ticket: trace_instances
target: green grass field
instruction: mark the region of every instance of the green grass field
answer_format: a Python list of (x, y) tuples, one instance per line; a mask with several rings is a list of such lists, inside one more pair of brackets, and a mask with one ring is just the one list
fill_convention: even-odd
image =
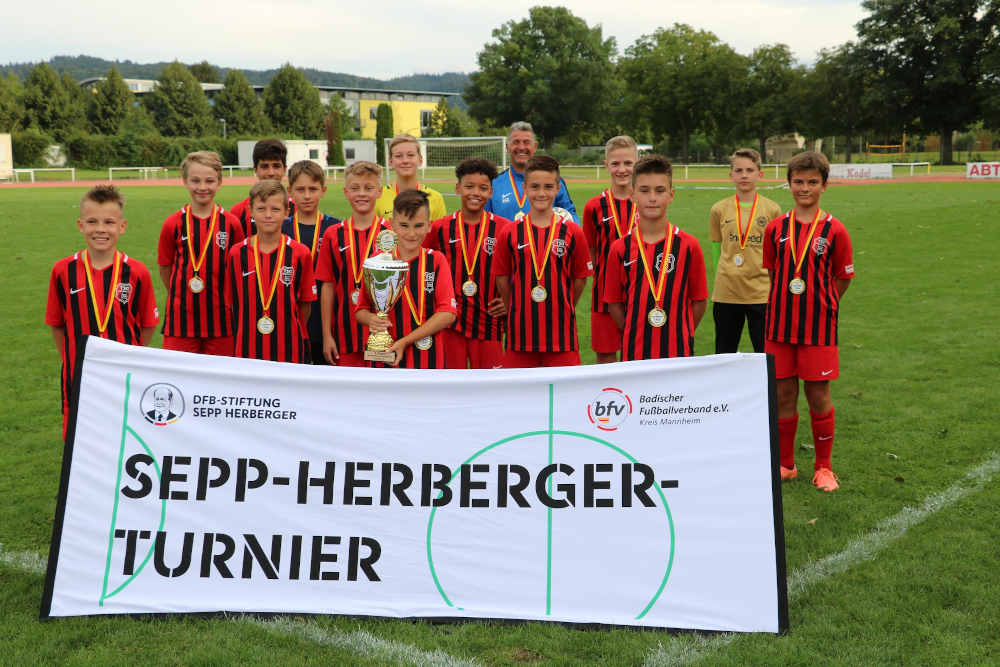
[[(831, 187), (822, 204), (846, 223), (854, 244), (857, 279), (844, 298), (841, 323), (841, 378), (833, 386), (838, 419), (834, 463), (843, 487), (834, 494), (821, 494), (802, 477), (783, 486), (791, 628), (787, 636), (675, 634), (624, 629), (577, 630), (555, 624), (474, 622), (450, 624), (335, 617), (288, 618), (269, 621), (194, 617), (69, 619), (40, 623), (38, 617), (61, 462), (58, 353), (43, 322), (49, 270), (56, 259), (79, 249), (82, 240), (74, 225), (81, 188), (0, 189), (0, 242), (9, 250), (0, 272), (4, 311), (0, 357), (0, 611), (0, 664), (224, 664), (239, 663), (364, 664), (678, 664), (984, 664), (1000, 662), (1000, 482), (1000, 446), (997, 442), (1000, 355), (996, 337), (999, 256), (994, 242), (1000, 184), (963, 182)], [(119, 247), (153, 267), (160, 222), (186, 199), (182, 188), (125, 187), (129, 225)], [(707, 211), (724, 191), (679, 189), (670, 218), (707, 245)], [(808, 471), (811, 458), (808, 418), (802, 418), (798, 435), (800, 468)], [(714, 346), (710, 312), (696, 334), (696, 353), (709, 354)], [(338, 217), (347, 211), (342, 195), (332, 186), (323, 208)], [(578, 207), (602, 188), (596, 184), (570, 187)], [(242, 188), (229, 186), (218, 197), (224, 205), (242, 198)], [(580, 322), (584, 360), (591, 361), (585, 315)], [(786, 208), (791, 202), (786, 190), (768, 193)]]

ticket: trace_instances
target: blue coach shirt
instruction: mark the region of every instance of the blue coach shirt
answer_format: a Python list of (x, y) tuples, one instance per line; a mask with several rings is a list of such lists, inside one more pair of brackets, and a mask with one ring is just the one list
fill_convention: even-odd
[[(524, 183), (524, 175), (509, 168), (499, 174), (493, 181), (493, 194), (484, 209), (509, 220), (514, 220), (518, 213), (522, 212), (527, 213), (530, 206), (525, 196)], [(571, 214), (574, 220), (579, 224), (579, 218), (574, 205), (569, 195), (565, 181), (560, 177), (560, 190), (555, 199), (553, 206), (565, 209)], [(519, 205), (518, 197), (522, 198), (523, 205)]]

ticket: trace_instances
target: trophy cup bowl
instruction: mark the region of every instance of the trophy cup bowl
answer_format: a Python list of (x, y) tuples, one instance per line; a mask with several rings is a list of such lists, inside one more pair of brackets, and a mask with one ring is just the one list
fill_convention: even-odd
[[(395, 258), (387, 251), (363, 261), (363, 279), (364, 287), (375, 309), (377, 317), (385, 317), (393, 308), (402, 295), (408, 279), (409, 263)], [(387, 331), (370, 333), (363, 356), (365, 360), (391, 363), (395, 362), (395, 353), (389, 350), (394, 341)]]

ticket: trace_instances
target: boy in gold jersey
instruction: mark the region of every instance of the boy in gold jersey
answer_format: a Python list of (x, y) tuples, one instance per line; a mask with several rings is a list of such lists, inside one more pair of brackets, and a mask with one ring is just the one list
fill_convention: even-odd
[(735, 187), (735, 194), (717, 202), (711, 209), (709, 221), (709, 235), (716, 272), (712, 296), (716, 354), (737, 352), (745, 321), (754, 351), (761, 354), (764, 350), (764, 327), (769, 284), (768, 272), (762, 268), (762, 243), (764, 230), (769, 221), (781, 214), (781, 208), (777, 203), (757, 193), (757, 185), (761, 175), (761, 155), (751, 148), (742, 148), (735, 151), (730, 159), (730, 177)]
[(417, 173), (422, 163), (421, 149), (418, 140), (410, 134), (397, 134), (390, 142), (388, 149), (388, 165), (395, 173), (396, 180), (393, 184), (383, 186), (375, 208), (376, 214), (385, 219), (391, 219), (393, 212), (393, 203), (397, 194), (411, 189), (427, 193), (430, 209), (430, 220), (436, 220), (447, 215), (443, 197), (438, 191), (418, 182)]

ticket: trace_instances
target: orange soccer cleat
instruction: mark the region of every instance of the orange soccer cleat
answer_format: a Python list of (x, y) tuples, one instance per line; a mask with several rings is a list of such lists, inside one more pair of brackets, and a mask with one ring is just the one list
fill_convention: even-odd
[(819, 468), (815, 473), (812, 480), (812, 484), (822, 491), (831, 492), (839, 488), (838, 477), (830, 468)]
[(780, 476), (782, 481), (793, 479), (797, 477), (797, 468), (793, 465), (790, 469), (783, 466), (779, 466)]

